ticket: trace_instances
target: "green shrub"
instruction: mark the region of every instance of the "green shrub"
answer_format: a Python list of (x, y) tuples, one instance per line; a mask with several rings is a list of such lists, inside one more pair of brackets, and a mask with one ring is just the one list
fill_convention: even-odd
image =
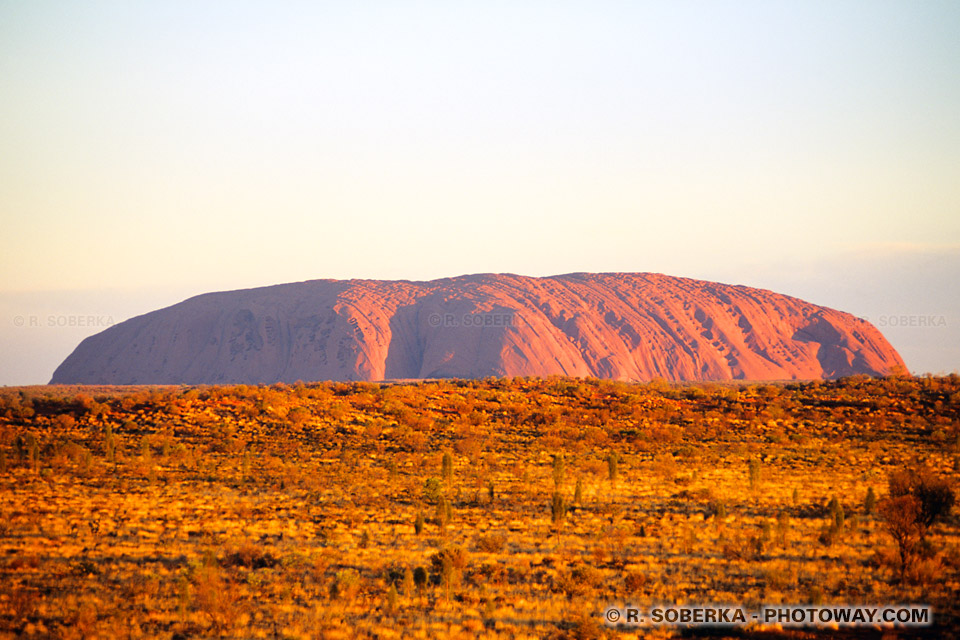
[(748, 463), (748, 478), (749, 486), (751, 491), (756, 491), (759, 487), (761, 479), (761, 468), (760, 461), (756, 458), (751, 458)]
[(872, 487), (869, 487), (864, 502), (864, 513), (868, 515), (872, 514), (876, 507), (877, 501), (876, 496)]
[(842, 505), (834, 495), (828, 504), (828, 512), (834, 528), (839, 531), (843, 529), (845, 522), (845, 513)]
[(330, 595), (332, 599), (343, 599), (349, 601), (353, 599), (358, 593), (360, 586), (360, 576), (354, 569), (345, 569), (337, 572), (335, 579), (331, 585), (330, 590)]
[(618, 475), (619, 457), (616, 451), (611, 451), (606, 458), (608, 471), (608, 478), (611, 482), (615, 482)]
[(554, 492), (551, 503), (551, 519), (554, 525), (561, 525), (565, 518), (567, 511), (567, 505), (564, 498), (560, 492)]
[(490, 534), (479, 536), (476, 541), (476, 546), (479, 551), (491, 553), (500, 553), (503, 549), (506, 543), (506, 536), (502, 534)]
[(448, 452), (444, 452), (442, 456), (441, 467), (442, 477), (444, 481), (448, 483), (452, 480), (453, 474), (453, 460), (452, 455)]
[(422, 512), (418, 512), (416, 518), (414, 522), (414, 526), (415, 534), (419, 536), (422, 532), (424, 527), (425, 521), (424, 517)]
[(443, 485), (440, 479), (433, 477), (431, 477), (426, 479), (424, 483), (423, 496), (426, 501), (432, 504), (438, 503), (443, 494)]
[(422, 593), (423, 590), (427, 584), (429, 575), (426, 569), (422, 567), (416, 567), (413, 572), (413, 581), (418, 591)]
[(553, 456), (552, 469), (552, 473), (555, 489), (559, 490), (563, 483), (565, 475), (564, 462), (564, 455), (561, 453)]

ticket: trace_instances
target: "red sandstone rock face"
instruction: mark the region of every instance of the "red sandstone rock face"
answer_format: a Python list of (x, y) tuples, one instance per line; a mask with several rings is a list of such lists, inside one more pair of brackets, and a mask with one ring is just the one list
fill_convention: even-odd
[(736, 379), (767, 380), (832, 378), (860, 373), (882, 375), (906, 367), (898, 354), (872, 324), (848, 314), (764, 290), (654, 274), (580, 274), (542, 278), (485, 274), (422, 282), (398, 281), (314, 281), (203, 295), (129, 320), (84, 340), (55, 372), (51, 383), (129, 384), (164, 383), (270, 383), (280, 381), (407, 379), (411, 378), (568, 375), (624, 379), (713, 380)]

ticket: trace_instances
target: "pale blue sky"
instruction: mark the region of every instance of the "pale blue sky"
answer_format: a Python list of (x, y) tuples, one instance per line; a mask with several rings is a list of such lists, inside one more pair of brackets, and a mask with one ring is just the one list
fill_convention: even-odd
[[(960, 227), (960, 2), (354, 2), (0, 2), (0, 209), (6, 249), (0, 254), (0, 383), (42, 382), (87, 332), (14, 326), (18, 317), (99, 313), (122, 319), (200, 292), (327, 277), (427, 279), (473, 272), (512, 272), (540, 276), (578, 271), (654, 271), (772, 288), (863, 315), (885, 311), (950, 316), (944, 326), (890, 338), (915, 371), (950, 371), (960, 366), (959, 271)], [(835, 286), (839, 269), (858, 272), (846, 294)]]

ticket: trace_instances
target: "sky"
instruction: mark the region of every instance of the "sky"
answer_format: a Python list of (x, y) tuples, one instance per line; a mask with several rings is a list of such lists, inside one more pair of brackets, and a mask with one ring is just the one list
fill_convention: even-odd
[(641, 1), (327, 2), (193, 2), (0, 0), (0, 350), (0, 385), (44, 383), (80, 340), (117, 322), (201, 293), (321, 278), (429, 279), (479, 272), (506, 272), (537, 276), (583, 271), (657, 272), (767, 288), (866, 317), (878, 325), (915, 373), (956, 371), (960, 366), (960, 8), (956, 1)]

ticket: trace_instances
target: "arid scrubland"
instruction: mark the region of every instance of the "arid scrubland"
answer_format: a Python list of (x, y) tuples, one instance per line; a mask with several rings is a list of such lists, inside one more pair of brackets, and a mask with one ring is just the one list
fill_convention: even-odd
[[(35, 387), (0, 390), (0, 637), (345, 637), (670, 637), (684, 631), (675, 627), (615, 629), (602, 624), (607, 605), (700, 604), (931, 604), (936, 626), (916, 634), (957, 634), (960, 621), (960, 522), (951, 507), (960, 472), (960, 378), (860, 377), (821, 383), (719, 385), (632, 384), (566, 378), (428, 382), (407, 384), (331, 383), (264, 386), (99, 388), (95, 387)], [(921, 520), (937, 499), (946, 502), (928, 523)]]

